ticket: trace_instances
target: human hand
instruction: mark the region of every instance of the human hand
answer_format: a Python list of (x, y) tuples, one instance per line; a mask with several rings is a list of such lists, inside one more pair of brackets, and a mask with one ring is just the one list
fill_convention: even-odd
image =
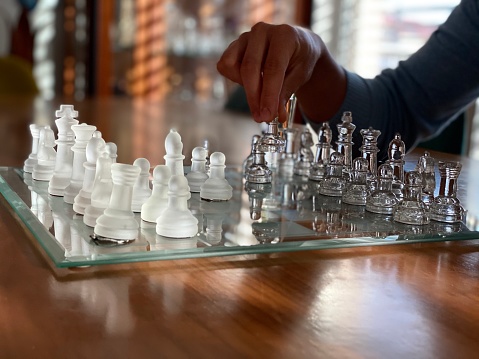
[(291, 95), (296, 92), (311, 79), (312, 74), (324, 48), (324, 44), (318, 36), (305, 29), (288, 25), (273, 25), (260, 22), (252, 27), (251, 31), (243, 33), (237, 40), (233, 41), (225, 51), (217, 64), (217, 69), (222, 75), (244, 87), (249, 106), (255, 121), (260, 122), (269, 122), (277, 116), (281, 122), (286, 121), (287, 117), (285, 106)]

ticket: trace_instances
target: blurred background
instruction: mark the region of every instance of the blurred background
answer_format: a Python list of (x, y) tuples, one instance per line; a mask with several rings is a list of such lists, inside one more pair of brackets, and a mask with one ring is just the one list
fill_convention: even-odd
[[(295, 24), (310, 28), (322, 37), (337, 60), (345, 67), (366, 77), (373, 77), (386, 67), (395, 67), (398, 61), (406, 58), (423, 44), (429, 36), (447, 17), (459, 0), (201, 0), (194, 1), (180, 0), (0, 0), (0, 34), (13, 32), (12, 40), (0, 40), (0, 57), (12, 52), (32, 64), (34, 81), (40, 96), (48, 101), (58, 97), (80, 101), (90, 97), (138, 97), (155, 100), (170, 99), (181, 101), (192, 101), (207, 106), (223, 106), (235, 86), (227, 81), (216, 72), (216, 62), (228, 44), (258, 21)], [(467, 135), (454, 152), (473, 155), (478, 152), (475, 137)], [(458, 136), (479, 132), (472, 129), (474, 111), (460, 123)]]

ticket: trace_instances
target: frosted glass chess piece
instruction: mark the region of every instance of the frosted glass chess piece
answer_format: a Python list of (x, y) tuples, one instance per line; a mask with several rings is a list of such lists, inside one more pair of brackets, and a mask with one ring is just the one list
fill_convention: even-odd
[(262, 215), (263, 205), (263, 201), (266, 196), (271, 193), (272, 189), (271, 183), (257, 183), (245, 182), (245, 190), (248, 194), (250, 207), (250, 218), (253, 220), (257, 220), (261, 219)]
[(275, 118), (274, 120), (268, 123), (268, 129), (259, 140), (257, 144), (257, 149), (265, 153), (265, 158), (269, 168), (272, 170), (276, 170), (277, 169), (279, 157), (280, 153), (284, 151), (285, 146), (285, 142), (279, 133), (279, 125), (278, 118)]
[(352, 150), (354, 144), (352, 140), (353, 133), (356, 127), (352, 122), (352, 112), (347, 111), (342, 114), (341, 123), (337, 124), (338, 136), (336, 143), (336, 151), (340, 153), (344, 156), (344, 164), (343, 171), (346, 173), (350, 173), (352, 166)]
[(83, 124), (72, 125), (72, 130), (75, 134), (75, 143), (72, 148), (73, 154), (73, 161), (72, 174), (70, 183), (66, 188), (64, 194), (64, 201), (73, 205), (75, 196), (78, 194), (82, 187), (85, 170), (83, 165), (86, 160), (86, 147), (93, 134), (96, 130), (96, 126)]
[[(169, 181), (168, 188), (168, 206), (157, 219), (156, 223), (156, 233), (161, 236), (172, 238), (187, 238), (195, 236), (198, 231), (198, 221), (188, 208), (188, 197), (189, 191), (187, 179), (184, 175), (172, 175)], [(212, 154), (211, 159), (213, 167), (213, 160), (214, 154)]]
[(294, 168), (294, 174), (301, 176), (309, 176), (311, 164), (313, 163), (314, 159), (314, 155), (311, 149), (314, 143), (310, 132), (308, 129), (304, 129), (300, 136), (300, 145), (296, 155), (295, 163)]
[(86, 207), (84, 212), (83, 221), (87, 226), (92, 227), (96, 226), (96, 221), (99, 216), (103, 214), (104, 210), (108, 207), (113, 187), (111, 171), (112, 159), (107, 152), (103, 152), (97, 159), (95, 177), (91, 194), (90, 204)]
[(254, 156), (254, 152), (256, 145), (261, 137), (260, 135), (254, 135), (252, 136), (251, 145), (251, 151), (247, 158), (244, 160), (243, 165), (243, 175), (246, 176), (247, 171), (251, 165), (252, 165)]
[(337, 152), (333, 152), (331, 155), (327, 170), (327, 174), (325, 178), (321, 183), (319, 187), (319, 193), (328, 196), (341, 196), (346, 186), (346, 181), (343, 175), (343, 170), (344, 156)]
[(115, 143), (111, 142), (107, 142), (106, 145), (106, 150), (112, 160), (112, 163), (116, 163), (118, 155), (117, 154), (117, 146)]
[(232, 189), (225, 177), (225, 155), (220, 152), (213, 152), (210, 157), (210, 176), (204, 183), (201, 187), (200, 191), (200, 195), (201, 199), (212, 201), (225, 201), (231, 199), (233, 194)]
[(316, 145), (316, 152), (315, 156), (314, 161), (311, 166), (309, 175), (309, 179), (313, 181), (320, 181), (324, 179), (326, 175), (327, 165), (329, 162), (331, 154), (333, 151), (331, 144), (332, 136), (332, 132), (330, 126), (328, 122), (323, 122), (318, 132), (318, 142)]
[(435, 162), (434, 158), (430, 156), (430, 154), (427, 150), (424, 155), (420, 156), (416, 169), (421, 174), (422, 178), (422, 200), (426, 205), (430, 205), (434, 200), (434, 192), (436, 187), (435, 170)]
[(57, 110), (55, 114), (57, 118), (55, 122), (58, 130), (58, 134), (56, 142), (57, 146), (57, 154), (54, 172), (49, 184), (48, 192), (52, 195), (59, 196), (63, 196), (66, 188), (70, 183), (72, 173), (73, 157), (72, 147), (75, 142), (75, 135), (71, 128), (72, 125), (77, 125), (79, 121), (74, 118), (78, 116), (78, 112), (73, 109), (73, 105), (61, 105), (59, 110)]
[(166, 208), (168, 204), (168, 183), (171, 176), (171, 171), (169, 167), (165, 165), (156, 165), (153, 171), (153, 188), (151, 196), (148, 199), (141, 207), (141, 219), (147, 222), (156, 223), (157, 219)]
[(86, 147), (86, 160), (83, 165), (84, 167), (84, 175), (82, 187), (79, 192), (74, 198), (73, 209), (76, 213), (83, 215), (87, 206), (91, 204), (91, 197), (96, 174), (96, 168), (97, 160), (102, 153), (105, 152), (105, 143), (99, 131), (95, 131), (93, 134)]
[(272, 179), (272, 172), (266, 164), (264, 152), (259, 150), (255, 144), (252, 151), (253, 155), (253, 161), (249, 168), (246, 170), (245, 175), (246, 181), (252, 183), (271, 183)]
[(27, 173), (32, 173), (34, 165), (37, 163), (37, 155), (38, 151), (39, 139), (40, 129), (44, 126), (42, 126), (35, 124), (31, 124), (29, 127), (32, 137), (32, 147), (31, 152), (26, 160), (25, 159), (23, 170)]
[(360, 149), (363, 158), (367, 159), (369, 164), (368, 181), (375, 181), (377, 174), (377, 155), (379, 151), (377, 144), (378, 137), (380, 136), (381, 132), (370, 127), (367, 129), (361, 129), (360, 132), (363, 138), (362, 143)]
[(113, 163), (111, 167), (113, 186), (110, 200), (108, 206), (97, 220), (94, 229), (93, 240), (114, 242), (120, 244), (131, 242), (137, 238), (139, 231), (139, 225), (131, 208), (133, 188), (141, 169), (137, 166), (127, 164)]
[(422, 177), (420, 173), (416, 171), (409, 171), (405, 175), (404, 198), (399, 203), (396, 210), (393, 215), (394, 221), (407, 224), (416, 225), (424, 225), (429, 223), (429, 216), (428, 209), (422, 200)]
[(34, 166), (32, 174), (32, 179), (40, 181), (50, 181), (53, 175), (55, 166), (56, 158), (56, 152), (54, 148), (55, 144), (55, 138), (53, 130), (51, 130), (49, 126), (46, 126), (40, 130), (39, 142), (39, 146), (37, 156), (37, 162)]
[(169, 133), (166, 137), (165, 142), (166, 155), (164, 157), (166, 166), (170, 167), (172, 175), (184, 175), (183, 161), (185, 157), (182, 153), (183, 149), (183, 145), (181, 137), (177, 131), (172, 128)]
[(283, 135), (285, 138), (285, 150), (281, 153), (278, 165), (278, 173), (280, 177), (285, 178), (292, 178), (294, 174), (295, 154), (295, 146), (296, 137), (298, 130), (295, 128), (287, 128), (283, 131)]
[(140, 167), (140, 173), (138, 178), (134, 185), (133, 189), (132, 200), (132, 211), (136, 213), (140, 213), (143, 205), (148, 200), (152, 193), (149, 183), (150, 167), (150, 162), (145, 158), (139, 158), (134, 161), (133, 165)]
[(404, 168), (405, 162), (404, 158), (406, 153), (405, 144), (402, 140), (400, 133), (395, 133), (393, 140), (389, 143), (388, 150), (388, 164), (392, 165), (393, 171), (393, 177), (392, 190), (398, 199), (403, 199), (404, 175)]
[(342, 202), (353, 205), (358, 205), (365, 206), (368, 193), (367, 178), (368, 168), (368, 164), (367, 160), (361, 157), (358, 157), (353, 160), (352, 176), (351, 181), (346, 187), (342, 195)]
[(393, 173), (393, 168), (388, 164), (384, 164), (378, 167), (377, 188), (369, 194), (366, 200), (366, 210), (373, 213), (392, 215), (397, 207), (398, 199), (392, 191)]
[(195, 147), (192, 151), (192, 161), (191, 170), (186, 176), (191, 192), (198, 193), (200, 192), (201, 185), (209, 178), (206, 172), (206, 162), (207, 150), (203, 147)]
[(462, 222), (465, 218), (466, 213), (459, 200), (457, 197), (457, 182), (463, 165), (459, 162), (451, 161), (439, 161), (438, 166), (440, 177), (440, 183), (438, 196), (436, 196), (430, 206), (430, 218), (435, 221), (449, 223), (455, 223)]

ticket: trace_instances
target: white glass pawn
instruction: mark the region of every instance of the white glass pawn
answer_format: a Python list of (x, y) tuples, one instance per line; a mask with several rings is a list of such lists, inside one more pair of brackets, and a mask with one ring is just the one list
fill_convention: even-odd
[(112, 181), (111, 172), (112, 159), (107, 152), (104, 152), (97, 158), (95, 178), (91, 195), (91, 203), (85, 208), (83, 220), (86, 225), (92, 227), (96, 226), (96, 221), (99, 216), (103, 214), (104, 211), (108, 206), (110, 199), (113, 185)]
[(367, 176), (369, 165), (368, 161), (361, 157), (359, 157), (354, 159), (352, 163), (353, 167), (352, 170), (352, 182), (347, 185), (342, 195), (343, 202), (348, 204), (355, 205), (366, 205), (366, 201), (368, 193)]
[[(378, 169), (378, 183), (377, 188), (369, 194), (366, 200), (366, 210), (373, 213), (392, 215), (397, 208), (398, 200), (392, 190), (392, 186), (394, 173), (392, 166), (388, 164), (382, 164)], [(368, 170), (369, 172), (369, 165)]]
[(37, 159), (39, 140), (40, 130), (42, 126), (36, 124), (32, 124), (29, 126), (32, 137), (32, 148), (31, 152), (28, 157), (25, 161), (23, 170), (27, 173), (32, 173), (34, 165), (37, 163)]
[(141, 213), (142, 205), (151, 197), (152, 191), (149, 185), (150, 163), (146, 158), (139, 158), (134, 161), (133, 165), (140, 167), (140, 174), (135, 184), (133, 189), (132, 202), (132, 211), (136, 213)]
[(393, 215), (394, 221), (407, 224), (416, 225), (424, 225), (430, 222), (427, 205), (422, 200), (422, 175), (416, 171), (411, 171), (406, 173), (405, 177), (404, 198), (399, 203), (396, 210)]
[(157, 219), (166, 208), (168, 205), (168, 183), (171, 176), (171, 171), (169, 167), (165, 165), (157, 165), (153, 171), (153, 188), (151, 196), (148, 199), (141, 207), (141, 218), (143, 221), (155, 223)]
[(220, 152), (214, 152), (210, 157), (210, 176), (201, 187), (200, 194), (201, 199), (212, 201), (225, 201), (231, 199), (233, 194), (232, 189), (228, 182), (225, 178), (225, 155)]
[(105, 143), (99, 131), (95, 131), (92, 137), (89, 141), (86, 148), (86, 160), (83, 165), (84, 167), (84, 176), (82, 188), (74, 198), (73, 209), (76, 213), (83, 215), (87, 206), (91, 204), (91, 197), (96, 174), (96, 166), (98, 157), (105, 151)]
[(116, 163), (118, 155), (117, 154), (117, 146), (115, 143), (111, 142), (107, 142), (106, 145), (106, 150), (112, 160), (112, 163)]
[(50, 181), (53, 175), (55, 166), (56, 156), (56, 151), (54, 150), (55, 142), (55, 136), (53, 130), (52, 131), (48, 125), (40, 130), (39, 142), (39, 146), (37, 156), (37, 162), (34, 166), (32, 176), (33, 180), (44, 181)]
[(138, 237), (139, 225), (131, 208), (133, 186), (138, 177), (141, 169), (137, 166), (127, 164), (113, 163), (111, 167), (113, 185), (112, 192), (108, 206), (97, 220), (94, 229), (94, 238), (98, 240), (103, 240), (115, 242), (121, 244), (130, 242), (134, 240)]
[(206, 172), (206, 162), (207, 150), (203, 147), (195, 147), (192, 152), (192, 161), (191, 170), (186, 176), (191, 192), (200, 192), (201, 185), (209, 178)]
[(168, 189), (168, 206), (157, 219), (156, 232), (158, 235), (171, 238), (187, 238), (195, 236), (198, 231), (198, 221), (188, 208), (188, 196), (189, 192), (187, 178), (183, 175), (172, 175), (169, 181)]
[(83, 165), (86, 160), (86, 147), (93, 134), (96, 130), (95, 126), (82, 123), (71, 127), (75, 135), (75, 143), (72, 148), (73, 153), (73, 161), (72, 174), (70, 183), (66, 188), (64, 194), (64, 201), (73, 205), (75, 196), (78, 194), (82, 187), (85, 169)]
[(58, 131), (58, 137), (56, 141), (57, 147), (57, 155), (54, 172), (49, 184), (48, 192), (52, 195), (63, 196), (66, 187), (69, 185), (72, 173), (73, 153), (71, 149), (75, 141), (75, 135), (71, 128), (72, 125), (78, 124), (78, 120), (74, 118), (78, 116), (78, 112), (73, 109), (73, 105), (61, 105), (59, 110), (54, 114), (58, 117), (55, 121)]

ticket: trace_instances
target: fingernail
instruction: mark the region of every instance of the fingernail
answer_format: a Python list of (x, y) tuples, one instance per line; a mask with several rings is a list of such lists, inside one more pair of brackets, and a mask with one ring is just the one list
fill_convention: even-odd
[(268, 108), (264, 108), (261, 110), (260, 117), (262, 122), (269, 122), (271, 119), (271, 112)]

